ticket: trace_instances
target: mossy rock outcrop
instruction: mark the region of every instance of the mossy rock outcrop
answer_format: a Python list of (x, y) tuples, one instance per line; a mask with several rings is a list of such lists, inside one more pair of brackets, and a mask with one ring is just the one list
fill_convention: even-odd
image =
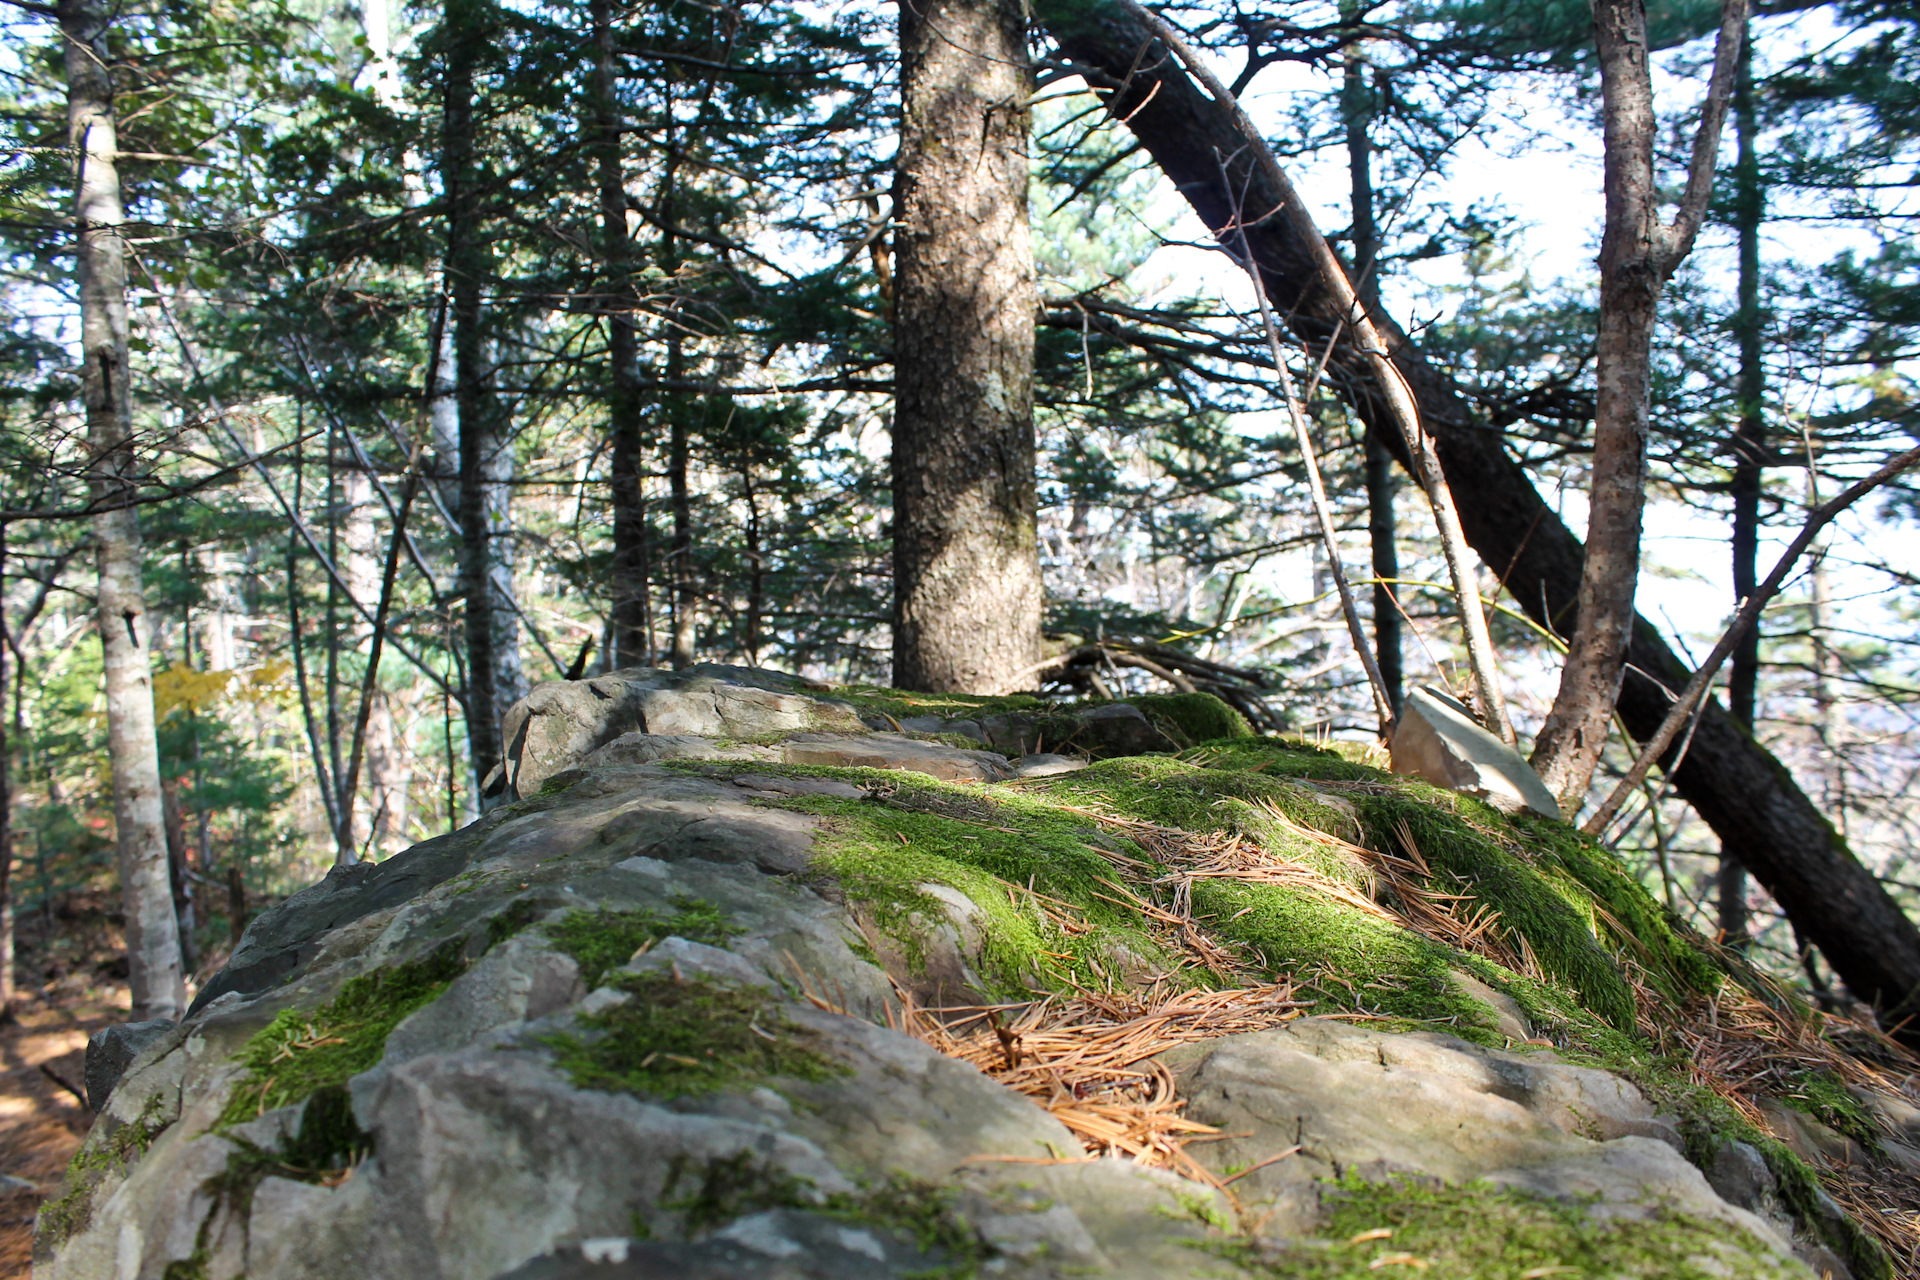
[[(183, 1024), (147, 1047), (119, 1082), (38, 1233), (36, 1274), (61, 1280), (364, 1277), (1368, 1276), (1390, 1269), (1441, 1277), (1890, 1275), (1886, 1256), (1821, 1190), (1815, 1163), (1761, 1132), (1659, 1047), (1658, 1023), (1728, 984), (1727, 962), (1676, 926), (1612, 857), (1557, 822), (1518, 818), (1306, 743), (1255, 737), (1233, 714), (1187, 697), (1094, 708), (808, 687), (785, 676), (714, 668), (694, 675), (619, 672), (617, 685), (543, 687), (508, 721), (534, 793), (380, 865), (339, 869), (258, 920)], [(1162, 751), (1022, 772), (1019, 758), (1103, 719), (1147, 726)], [(1904, 1148), (1881, 1115), (1832, 1083), (1803, 1089), (1881, 1157)], [(823, 739), (915, 769), (794, 762)]]

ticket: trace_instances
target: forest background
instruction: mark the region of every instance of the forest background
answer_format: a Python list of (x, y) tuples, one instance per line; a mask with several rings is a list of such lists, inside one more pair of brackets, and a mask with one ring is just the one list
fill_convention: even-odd
[[(345, 861), (382, 857), (471, 820), (488, 801), (501, 712), (534, 682), (628, 665), (731, 661), (879, 685), (893, 678), (892, 325), (899, 55), (891, 6), (672, 4), (167, 4), (8, 4), (3, 20), (0, 417), (8, 848), (0, 992), (75, 978), (74, 920), (112, 910), (115, 835), (97, 605), (97, 459), (86, 442), (65, 21), (86, 18), (112, 82), (125, 207), (134, 443), (122, 497), (137, 503), (170, 879), (191, 970), (217, 966), (247, 913)], [(1131, 136), (1036, 25), (1030, 201), (1037, 271), (1038, 521), (1049, 633), (1099, 660), (1052, 676), (1051, 691), (1119, 695), (1205, 670), (1265, 729), (1370, 740), (1374, 700), (1342, 621), (1251, 287)], [(1784, 1), (1754, 14), (1706, 230), (1664, 297), (1654, 347), (1650, 535), (1640, 611), (1697, 658), (1806, 511), (1914, 440), (1920, 27), (1904, 5)], [(1588, 6), (1552, 0), (1230, 5), (1167, 7), (1243, 99), (1343, 255), (1577, 531), (1585, 521), (1595, 397), (1598, 85)], [(1728, 672), (1724, 699), (1911, 915), (1919, 627), (1912, 481), (1886, 488), (1831, 529)], [(1393, 687), (1472, 685), (1429, 513), (1306, 349), (1293, 361), (1371, 642)], [(1675, 911), (1824, 995), (1830, 972), (1657, 771), (1607, 839)], [(1683, 172), (1720, 8), (1677, 0), (1648, 10), (1661, 101), (1663, 174)], [(1501, 592), (1510, 564), (1479, 571), (1522, 740), (1546, 718), (1564, 642)], [(1633, 757), (1616, 736), (1593, 784), (1603, 796)], [(1482, 499), (1473, 476), (1451, 477), (1462, 508)]]

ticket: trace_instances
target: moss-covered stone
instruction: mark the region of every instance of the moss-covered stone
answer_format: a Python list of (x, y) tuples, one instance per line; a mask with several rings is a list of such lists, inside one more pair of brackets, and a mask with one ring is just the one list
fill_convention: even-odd
[(786, 1019), (771, 994), (762, 988), (728, 986), (703, 977), (654, 972), (616, 975), (611, 984), (630, 999), (578, 1019), (581, 1032), (543, 1036), (539, 1042), (554, 1050), (556, 1064), (580, 1087), (666, 1098), (743, 1086), (778, 1077), (818, 1081), (844, 1073), (846, 1069), (817, 1050), (812, 1033)]
[(1783, 1280), (1795, 1274), (1758, 1240), (1726, 1225), (1655, 1209), (1637, 1220), (1588, 1214), (1587, 1206), (1479, 1184), (1436, 1187), (1409, 1179), (1372, 1183), (1351, 1176), (1329, 1193), (1322, 1238), (1265, 1248), (1244, 1240), (1218, 1250), (1248, 1273), (1300, 1280), (1369, 1280), (1382, 1274), (1420, 1275), (1425, 1280), (1541, 1280), (1545, 1277), (1634, 1277), (1643, 1280), (1717, 1280), (1730, 1275), (1753, 1280)]
[(581, 980), (587, 989), (599, 986), (606, 972), (628, 962), (639, 949), (671, 935), (710, 945), (720, 945), (737, 932), (713, 905), (696, 899), (678, 899), (672, 916), (649, 911), (575, 910), (544, 930), (554, 948), (572, 957), (580, 967)]
[(348, 980), (335, 997), (313, 1010), (287, 1009), (251, 1038), (237, 1057), (248, 1068), (214, 1127), (224, 1129), (252, 1119), (269, 1110), (302, 1102), (322, 1088), (340, 1085), (379, 1062), (388, 1034), (408, 1015), (434, 1000), (467, 966), (464, 938), (447, 941), (418, 959), (370, 972)]
[(172, 1124), (164, 1116), (163, 1100), (157, 1094), (148, 1098), (135, 1120), (104, 1127), (98, 1137), (83, 1144), (69, 1163), (63, 1194), (41, 1207), (39, 1219), (42, 1235), (56, 1245), (87, 1226), (91, 1219), (94, 1195), (100, 1182), (111, 1173), (123, 1171), (142, 1156), (156, 1138)]
[(1180, 746), (1188, 747), (1211, 740), (1249, 738), (1254, 736), (1254, 730), (1244, 716), (1215, 695), (1201, 692), (1188, 693), (1136, 695), (1123, 700), (1137, 708)]

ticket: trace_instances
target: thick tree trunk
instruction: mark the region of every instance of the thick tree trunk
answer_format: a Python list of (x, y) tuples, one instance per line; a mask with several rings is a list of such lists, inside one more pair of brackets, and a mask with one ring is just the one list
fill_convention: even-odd
[(459, 432), (459, 519), (461, 538), (461, 586), (465, 600), (469, 766), (483, 807), (493, 772), (503, 763), (500, 718), (525, 691), (518, 649), (518, 620), (512, 605), (513, 547), (510, 494), (513, 460), (511, 433), (497, 390), (485, 286), (493, 277), (492, 253), (486, 241), (481, 191), (484, 175), (475, 136), (474, 75), (480, 46), (487, 37), (487, 5), (481, 0), (460, 0), (446, 11), (451, 35), (445, 80), (443, 174), (448, 214), (448, 268)]
[(612, 0), (591, 0), (590, 13), (595, 49), (591, 108), (603, 235), (611, 394), (608, 402), (613, 542), (608, 665), (613, 669), (651, 663), (647, 600), (649, 586), (646, 517), (641, 475), (644, 452), (644, 405), (639, 380), (635, 300), (631, 279), (631, 249), (618, 98), (619, 70), (615, 51)]
[(902, 116), (896, 186), (894, 318), (896, 393), (892, 464), (895, 593), (893, 683), (908, 689), (1000, 693), (1031, 686), (1039, 654), (1042, 598), (1038, 551), (1032, 395), (1035, 289), (1027, 206), (1030, 73), (1025, 39), (1026, 7), (1011, 0), (901, 0)]
[(1535, 741), (1532, 763), (1569, 813), (1579, 809), (1607, 738), (1622, 678), (1633, 619), (1647, 475), (1647, 437), (1650, 419), (1651, 338), (1665, 273), (1654, 168), (1655, 116), (1642, 0), (1597, 0), (1593, 10), (1602, 81), (1605, 217), (1601, 253), (1594, 438), (1589, 487), (1589, 521), (1577, 615), (1554, 703)]
[[(98, 618), (103, 654), (103, 681), (134, 1019), (179, 1018), (185, 1006), (184, 976), (169, 876), (148, 645), (151, 633), (143, 593), (141, 535), (133, 508), (102, 511), (93, 521), (98, 577)], [(91, 495), (96, 503), (129, 496), (136, 482), (133, 449), (125, 247), (111, 76), (105, 39), (112, 9), (100, 0), (64, 0), (59, 9), (68, 89), (70, 142), (77, 160), (76, 202), (83, 394), (88, 421)]]
[[(1850, 990), (1897, 1022), (1920, 1008), (1920, 934), (1783, 767), (1716, 703), (1707, 704), (1674, 785), (1725, 844), (1742, 849), (1748, 870), (1767, 887), (1805, 937), (1819, 946)], [(1102, 88), (1108, 111), (1140, 137), (1157, 163), (1216, 234), (1228, 228), (1237, 200), (1252, 208), (1275, 208), (1277, 197), (1242, 158), (1222, 172), (1213, 157), (1241, 152), (1227, 112), (1200, 92), (1140, 23), (1116, 3), (1043, 0), (1036, 12), (1063, 49)], [(1505, 449), (1500, 435), (1475, 424), (1466, 399), (1381, 310), (1372, 314), (1409, 385), (1448, 474), (1476, 497), (1460, 511), (1465, 533), (1480, 557), (1502, 575), (1514, 602), (1536, 621), (1565, 631), (1575, 620), (1584, 549)], [(1331, 333), (1339, 313), (1323, 290), (1312, 251), (1281, 218), (1247, 228), (1271, 298), (1298, 334), (1320, 345)], [(1641, 618), (1634, 626), (1618, 711), (1631, 734), (1651, 736), (1691, 673), (1651, 625)], [(1397, 431), (1375, 394), (1365, 354), (1337, 348), (1329, 371), (1332, 384), (1385, 440), (1397, 441)]]
[[(1734, 112), (1738, 150), (1734, 170), (1736, 231), (1738, 243), (1738, 312), (1735, 326), (1739, 352), (1736, 428), (1733, 443), (1731, 552), (1735, 609), (1756, 590), (1760, 498), (1766, 449), (1764, 412), (1765, 374), (1762, 359), (1762, 319), (1759, 300), (1759, 237), (1764, 208), (1756, 155), (1750, 48), (1743, 48), (1735, 92)], [(1728, 702), (1732, 716), (1750, 735), (1754, 730), (1757, 712), (1760, 627), (1750, 628), (1730, 656)], [(1722, 936), (1732, 942), (1747, 934), (1746, 875), (1736, 847), (1723, 844), (1718, 877), (1718, 914)]]

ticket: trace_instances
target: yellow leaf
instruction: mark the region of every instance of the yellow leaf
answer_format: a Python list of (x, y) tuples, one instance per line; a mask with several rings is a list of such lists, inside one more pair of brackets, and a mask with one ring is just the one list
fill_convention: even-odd
[(1394, 1233), (1394, 1229), (1382, 1227), (1362, 1232), (1352, 1237), (1348, 1243), (1353, 1244), (1359, 1244), (1367, 1241), (1390, 1238)]
[(153, 676), (152, 686), (156, 718), (164, 719), (178, 711), (199, 712), (221, 699), (236, 674), (228, 670), (199, 672), (180, 662)]

